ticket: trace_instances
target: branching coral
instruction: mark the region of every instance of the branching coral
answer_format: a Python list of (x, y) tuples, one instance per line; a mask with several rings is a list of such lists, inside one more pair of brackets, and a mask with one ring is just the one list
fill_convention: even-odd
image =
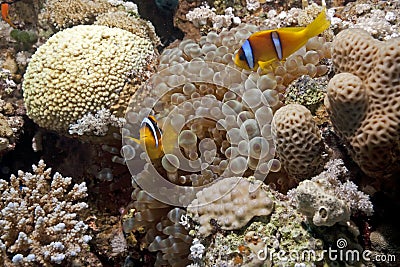
[(19, 171), (17, 176), (11, 175), (10, 182), (0, 179), (0, 189), (1, 193), (0, 204), (0, 264), (7, 266), (13, 264), (17, 266), (50, 266), (71, 260), (84, 252), (88, 247), (87, 243), (92, 238), (85, 234), (88, 227), (79, 216), (87, 208), (87, 204), (79, 201), (87, 196), (85, 183), (71, 185), (72, 177), (63, 177), (58, 172), (51, 177), (51, 168), (47, 169), (43, 161), (39, 161), (37, 166), (33, 165), (33, 174)]
[(117, 118), (116, 116), (112, 115), (110, 111), (105, 109), (101, 109), (94, 115), (90, 113), (86, 115), (82, 118), (77, 121), (77, 123), (70, 125), (69, 130), (69, 134), (75, 134), (82, 135), (86, 133), (93, 133), (98, 136), (105, 135), (108, 131), (108, 126), (112, 126), (120, 128), (125, 121), (123, 118)]
[(375, 38), (382, 40), (387, 40), (392, 38), (396, 38), (400, 36), (399, 27), (399, 17), (400, 19), (399, 3), (395, 1), (390, 1), (386, 4), (382, 6), (378, 4), (378, 5), (373, 1), (366, 1), (362, 3), (355, 1), (355, 2), (346, 4), (346, 8), (340, 9), (342, 8), (331, 9), (332, 13), (336, 13), (332, 20), (332, 25), (335, 30), (341, 30), (349, 28), (356, 28), (365, 30)]
[(400, 83), (400, 38), (388, 40), (384, 42), (375, 40), (365, 31), (358, 29), (351, 29), (340, 32), (333, 41), (333, 63), (337, 73), (329, 82), (327, 95), (325, 103), (335, 130), (344, 141), (353, 159), (367, 175), (378, 178), (391, 175), (400, 169)]
[(213, 30), (219, 30), (222, 28), (228, 28), (232, 23), (239, 24), (240, 22), (240, 18), (234, 16), (231, 6), (227, 8), (224, 15), (219, 15), (215, 13), (215, 8), (211, 9), (207, 4), (196, 8), (192, 10), (187, 13), (186, 18), (193, 23), (196, 27), (200, 27), (206, 25), (211, 22)]

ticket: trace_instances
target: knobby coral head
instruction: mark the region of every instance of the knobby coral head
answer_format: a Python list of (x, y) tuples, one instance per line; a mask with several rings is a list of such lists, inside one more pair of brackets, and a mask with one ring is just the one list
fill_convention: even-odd
[(374, 40), (366, 31), (359, 29), (348, 29), (339, 33), (333, 41), (333, 50), (332, 54), (334, 66), (337, 73), (329, 82), (327, 95), (325, 102), (333, 124), (337, 132), (345, 142), (353, 159), (367, 175), (377, 178), (389, 177), (394, 175), (400, 171), (400, 112), (400, 85), (399, 81), (400, 73), (400, 38), (395, 38), (384, 41)]

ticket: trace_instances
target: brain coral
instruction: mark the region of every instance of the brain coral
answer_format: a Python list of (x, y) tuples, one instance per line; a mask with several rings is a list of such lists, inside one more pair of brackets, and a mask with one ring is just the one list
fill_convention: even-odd
[(150, 63), (156, 52), (150, 40), (141, 37), (121, 29), (95, 25), (80, 25), (59, 32), (52, 36), (44, 45), (40, 46), (31, 59), (24, 77), (23, 86), (24, 97), (28, 116), (40, 126), (51, 130), (64, 131), (68, 129), (69, 125), (89, 113), (94, 113), (102, 109), (108, 109), (116, 115), (123, 115), (125, 100), (127, 103), (129, 96), (129, 91), (132, 87), (128, 84), (129, 75), (135, 74), (137, 80), (143, 79), (144, 75), (139, 76)]
[(390, 176), (400, 169), (400, 72), (400, 37), (382, 42), (374, 39), (365, 31), (360, 29), (348, 29), (339, 33), (333, 41), (333, 61), (335, 69), (338, 74), (333, 77), (328, 85), (328, 90), (325, 102), (333, 124), (337, 132), (345, 142), (353, 159), (368, 176), (375, 177)]
[(299, 104), (289, 104), (277, 110), (272, 121), (272, 130), (276, 143), (276, 152), (282, 164), (289, 175), (298, 179), (303, 179), (308, 178), (318, 173), (322, 170), (324, 160), (322, 153), (324, 150), (322, 139), (318, 128), (314, 120), (310, 111), (305, 107)]

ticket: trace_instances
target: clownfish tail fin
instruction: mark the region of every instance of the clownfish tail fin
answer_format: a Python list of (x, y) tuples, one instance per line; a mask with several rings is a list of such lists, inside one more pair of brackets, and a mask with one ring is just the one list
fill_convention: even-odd
[(314, 21), (311, 22), (305, 29), (305, 35), (309, 38), (316, 36), (321, 33), (329, 27), (331, 23), (327, 16), (326, 12), (326, 8), (324, 8)]

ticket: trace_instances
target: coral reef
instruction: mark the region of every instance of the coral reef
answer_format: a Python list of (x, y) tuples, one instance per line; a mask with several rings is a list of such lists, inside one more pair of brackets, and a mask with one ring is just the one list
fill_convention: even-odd
[(319, 130), (309, 110), (305, 107), (299, 104), (287, 104), (276, 111), (272, 121), (272, 131), (276, 144), (276, 152), (279, 159), (288, 174), (300, 180), (305, 179), (317, 174), (322, 170), (325, 160), (323, 155), (324, 151), (324, 147)]
[(364, 1), (356, 1), (352, 3), (348, 3), (347, 5), (331, 9), (332, 15), (335, 13), (332, 19), (332, 24), (333, 28), (337, 33), (344, 29), (351, 28), (359, 28), (365, 30), (375, 38), (381, 40), (387, 40), (393, 38), (399, 37), (399, 17), (400, 19), (399, 2), (390, 0), (384, 3), (377, 4), (374, 0), (368, 0)]
[[(304, 219), (303, 215), (296, 211), (280, 194), (264, 185), (260, 188), (274, 203), (274, 210), (270, 215), (257, 217), (252, 220), (244, 227), (235, 231), (216, 228), (214, 233), (211, 237), (206, 239), (202, 238), (199, 239), (205, 248), (201, 258), (194, 259), (198, 266), (294, 266), (296, 262), (302, 262), (303, 266), (313, 266), (317, 263), (320, 264), (323, 259), (323, 254), (322, 250), (324, 244), (322, 240), (313, 236), (303, 224)], [(296, 252), (298, 256), (284, 257), (278, 256), (279, 253), (291, 253)], [(303, 253), (311, 250), (315, 252), (315, 256), (302, 257)], [(196, 236), (199, 234), (198, 229), (195, 225), (191, 227), (194, 231)]]
[[(47, 129), (64, 132), (74, 123), (89, 113), (94, 113), (102, 109), (107, 109), (117, 116), (121, 117), (128, 102), (130, 90), (145, 77), (135, 77), (146, 70), (154, 58), (156, 53), (150, 40), (142, 38), (127, 31), (121, 29), (95, 25), (80, 25), (59, 32), (53, 36), (35, 52), (30, 61), (23, 82), (24, 98), (28, 116), (34, 120), (38, 125)], [(130, 84), (128, 80), (131, 74), (138, 80)]]
[(358, 190), (358, 188), (353, 182), (349, 180), (341, 182), (348, 172), (344, 166), (342, 160), (338, 159), (330, 161), (326, 165), (326, 170), (310, 180), (301, 181), (298, 187), (289, 191), (288, 195), (299, 211), (309, 218), (316, 226), (331, 226), (337, 223), (345, 223), (350, 220), (350, 216), (356, 214), (361, 213), (370, 217), (373, 212), (373, 206), (368, 195)]
[(126, 30), (140, 37), (145, 39), (149, 39), (152, 43), (154, 47), (161, 45), (161, 42), (155, 31), (154, 26), (150, 22), (140, 18), (138, 15), (139, 14), (133, 15), (125, 11), (109, 11), (109, 12), (98, 15), (95, 20), (94, 25), (101, 25), (110, 27), (114, 27)]
[(308, 76), (304, 75), (292, 82), (288, 87), (284, 95), (284, 100), (283, 100), (285, 104), (300, 104), (304, 106), (311, 111), (312, 114), (315, 115), (317, 110), (323, 106), (324, 98), (326, 94), (326, 89), (328, 81), (327, 76), (312, 78)]
[(62, 30), (68, 28), (79, 25), (93, 24), (119, 28), (129, 31), (143, 38), (152, 40), (154, 46), (158, 46), (161, 44), (159, 38), (155, 32), (154, 26), (148, 21), (141, 18), (139, 14), (137, 5), (131, 2), (127, 2), (119, 0), (113, 0), (77, 1), (60, 1), (48, 0), (40, 16), (42, 24), (46, 21), (51, 25), (54, 26), (56, 31)]
[[(279, 95), (292, 80), (304, 74), (314, 76), (323, 74), (328, 69), (323, 65), (318, 65), (320, 58), (324, 56), (329, 45), (319, 38), (311, 39), (307, 45), (307, 49), (288, 58), (286, 62), (278, 64), (274, 70), (265, 74), (253, 73), (237, 69), (232, 60), (232, 55), (246, 37), (257, 28), (250, 25), (243, 25), (229, 31), (224, 31), (219, 34), (211, 32), (197, 43), (189, 39), (180, 43), (178, 47), (164, 50), (160, 57), (158, 72), (150, 78), (147, 84), (135, 93), (126, 116), (127, 122), (123, 128), (124, 149), (128, 166), (134, 174), (140, 168), (129, 163), (138, 164), (135, 158), (146, 157), (145, 152), (129, 138), (135, 136), (144, 117), (153, 113), (164, 131), (168, 129), (168, 142), (179, 145), (182, 153), (178, 151), (166, 151), (166, 154), (175, 154), (162, 162), (168, 162), (173, 156), (179, 168), (163, 168), (168, 172), (168, 179), (172, 182), (184, 185), (191, 184), (195, 186), (207, 184), (219, 176), (228, 177), (254, 173), (257, 179), (262, 179), (271, 169), (275, 171), (279, 170), (279, 164), (273, 156), (274, 148), (271, 133), (271, 123), (273, 112), (280, 106)], [(156, 177), (148, 178), (147, 170), (134, 178), (150, 181)], [(206, 148), (215, 154), (201, 155)], [(207, 164), (200, 171), (196, 170), (202, 163)], [(189, 175), (176, 169), (193, 172)], [(192, 141), (183, 142), (187, 137)], [(167, 197), (174, 196), (170, 193)]]
[(349, 29), (341, 32), (336, 36), (333, 42), (333, 63), (337, 74), (329, 81), (325, 103), (335, 130), (345, 143), (353, 159), (367, 175), (378, 178), (392, 175), (400, 170), (400, 143), (399, 138), (400, 128), (400, 93), (399, 79), (400, 67), (398, 63), (400, 58), (400, 38), (387, 40), (383, 42), (373, 39), (366, 31), (359, 29)]
[(186, 16), (187, 20), (193, 23), (197, 27), (199, 28), (208, 24), (211, 23), (213, 30), (219, 30), (223, 28), (227, 28), (232, 24), (240, 24), (240, 17), (235, 17), (232, 11), (233, 9), (230, 7), (227, 8), (224, 15), (218, 15), (215, 13), (215, 9), (211, 9), (207, 4), (204, 6), (198, 7), (187, 13)]
[(266, 192), (261, 188), (262, 182), (256, 180), (252, 182), (246, 179), (239, 177), (231, 177), (217, 181), (196, 194), (196, 199), (190, 203), (187, 209), (188, 215), (192, 217), (194, 221), (200, 224), (198, 231), (199, 234), (205, 237), (211, 234), (213, 228), (209, 221), (214, 220), (218, 227), (225, 230), (239, 229), (244, 226), (255, 216), (266, 216), (271, 214), (274, 206), (272, 201), (268, 196)]
[[(15, 30), (0, 18), (0, 218), (0, 266), (139, 266), (143, 267), (274, 266), (399, 266), (399, 231), (394, 214), (399, 210), (399, 126), (398, 62), (400, 2), (393, 0), (318, 1), (222, 0), (211, 1), (143, 0), (8, 0), (10, 20), (16, 25)], [(242, 70), (234, 64), (232, 57), (253, 32), (283, 27), (305, 27), (325, 6), (332, 25), (328, 29), (285, 60), (272, 65), (270, 69)], [(157, 157), (149, 156), (153, 139), (148, 135), (145, 142), (136, 142), (141, 133), (142, 121), (150, 115), (154, 116), (156, 126), (161, 129)], [(342, 259), (369, 251), (370, 259)], [(30, 174), (17, 170), (25, 170), (38, 163)]]
[(68, 131), (71, 135), (75, 134), (82, 135), (86, 133), (92, 133), (98, 136), (106, 135), (108, 131), (109, 126), (120, 128), (124, 124), (125, 120), (123, 118), (119, 118), (111, 114), (110, 110), (105, 109), (101, 109), (94, 115), (90, 113), (84, 116), (78, 120), (76, 124), (71, 124)]
[[(13, 75), (10, 70), (1, 68), (0, 71), (0, 157), (7, 152), (13, 150), (17, 143), (23, 127), (24, 123), (22, 115), (24, 115), (25, 111), (21, 102), (22, 101), (15, 101), (15, 96), (19, 90), (17, 89), (17, 85), (13, 79)], [(2, 67), (10, 67), (5, 61)]]
[(75, 184), (71, 187), (72, 177), (63, 177), (58, 172), (51, 177), (51, 168), (47, 169), (43, 161), (39, 161), (38, 166), (32, 165), (33, 173), (19, 171), (18, 176), (11, 175), (10, 182), (0, 179), (1, 200), (0, 205), (1, 213), (0, 226), (0, 263), (4, 266), (27, 266), (50, 266), (71, 260), (75, 257), (79, 257), (86, 252), (91, 237), (85, 234), (88, 228), (80, 216), (88, 206), (85, 202), (78, 202), (87, 196), (86, 183)]
[[(274, 156), (275, 150), (272, 138), (271, 125), (273, 114), (282, 104), (280, 98), (288, 84), (302, 75), (319, 76), (326, 73), (328, 66), (319, 63), (322, 58), (330, 57), (330, 44), (320, 37), (310, 39), (305, 48), (288, 58), (286, 62), (277, 63), (272, 70), (264, 72), (251, 72), (238, 69), (232, 61), (233, 54), (247, 37), (259, 28), (250, 24), (242, 24), (230, 30), (225, 29), (219, 32), (212, 31), (198, 40), (187, 39), (163, 51), (160, 56), (157, 72), (151, 76), (147, 83), (137, 91), (131, 101), (122, 132), (123, 143), (122, 153), (129, 169), (133, 176), (132, 183), (142, 189), (133, 191), (133, 206), (137, 211), (134, 216), (131, 230), (139, 229), (142, 225), (146, 233), (140, 242), (146, 247), (159, 250), (156, 263), (159, 265), (171, 257), (168, 247), (173, 243), (157, 241), (157, 236), (161, 236), (161, 240), (165, 240), (163, 224), (159, 224), (174, 207), (187, 207), (196, 197), (196, 193), (214, 181), (231, 177), (246, 177), (252, 175), (258, 180), (264, 180), (269, 173), (279, 171), (280, 163)], [(142, 120), (149, 115), (153, 115), (164, 134), (161, 140), (165, 152), (160, 159), (150, 161), (145, 150), (131, 139), (137, 138)], [(190, 252), (186, 241), (174, 240), (179, 243), (185, 243), (186, 258)], [(150, 246), (154, 241), (161, 245)]]
[(87, 24), (92, 24), (97, 16), (98, 15), (112, 10), (117, 11), (116, 7), (114, 7), (107, 1), (103, 0), (89, 1), (79, 0), (75, 1), (63, 0), (62, 1), (56, 0), (47, 0), (46, 3), (45, 8), (40, 15), (40, 20), (44, 22), (45, 21), (59, 30), (65, 29), (73, 26)]

